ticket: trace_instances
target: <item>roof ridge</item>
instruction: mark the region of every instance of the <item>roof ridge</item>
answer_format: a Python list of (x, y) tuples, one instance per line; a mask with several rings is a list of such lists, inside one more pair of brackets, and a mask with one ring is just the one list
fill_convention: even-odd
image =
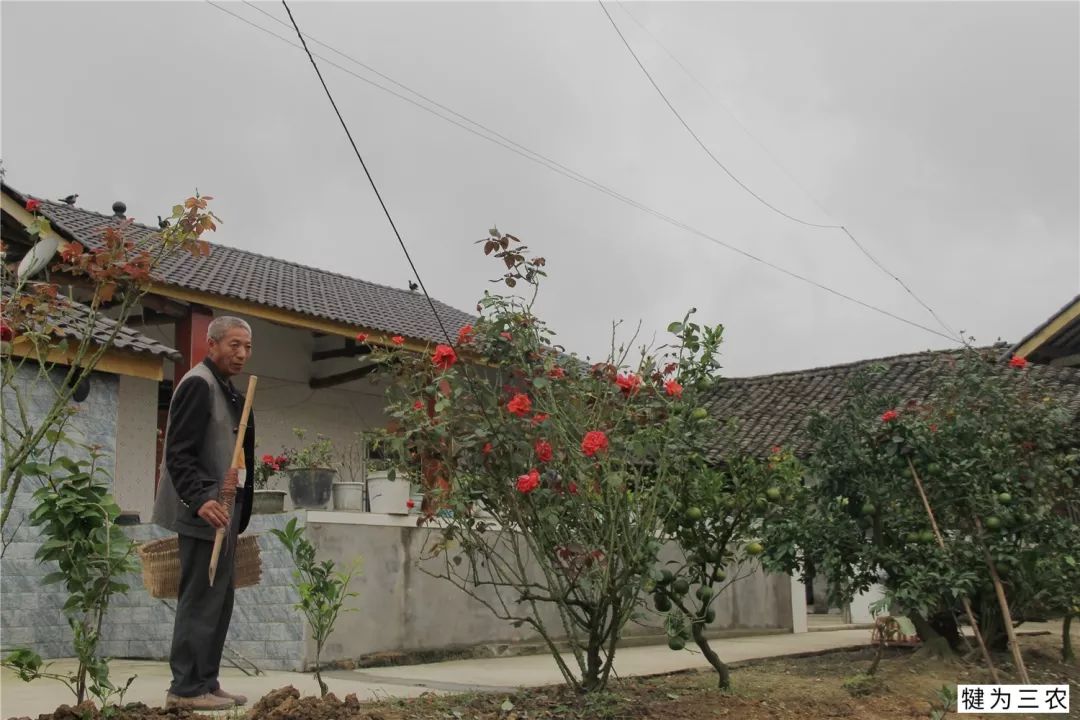
[[(415, 295), (414, 291), (387, 285), (362, 278), (302, 263), (216, 242), (205, 241), (210, 245), (249, 255), (253, 257), (266, 259), (329, 276), (351, 281), (363, 283), (370, 286), (403, 294), (410, 297)], [(96, 211), (80, 207), (71, 206), (52, 200), (31, 195), (26, 195), (41, 201), (44, 205), (57, 207), (62, 211), (69, 212), (73, 210), (102, 218), (106, 220), (118, 220), (117, 216), (104, 214)], [(160, 233), (160, 228), (153, 227), (136, 221), (132, 218), (125, 218), (131, 220), (133, 225), (149, 231), (156, 235)], [(431, 301), (445, 308), (472, 315), (432, 296)], [(75, 234), (68, 230), (69, 234)], [(60, 225), (64, 226), (61, 220)]]
[[(927, 350), (881, 357), (857, 360), (844, 363), (759, 375), (741, 377), (723, 378), (723, 382), (734, 383), (752, 383), (770, 381), (786, 377), (801, 377), (817, 375), (831, 375), (842, 370), (879, 363), (907, 363), (942, 355), (963, 352), (959, 347), (955, 349)], [(996, 342), (994, 345), (978, 349), (983, 350), (997, 348), (1005, 344)]]

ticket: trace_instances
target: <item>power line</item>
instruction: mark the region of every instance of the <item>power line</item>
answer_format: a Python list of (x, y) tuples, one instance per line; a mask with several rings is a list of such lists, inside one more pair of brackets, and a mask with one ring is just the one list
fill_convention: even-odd
[(845, 226), (838, 224), (826, 224), (807, 221), (788, 213), (769, 202), (747, 185), (722, 163), (701, 139), (669, 100), (638, 56), (607, 9), (602, 0), (598, 0), (599, 5), (612, 26), (640, 69), (672, 113), (688, 133), (701, 148), (725, 174), (741, 188), (763, 205), (778, 214), (796, 223), (815, 228), (840, 230), (880, 269), (895, 280), (902, 288), (918, 302), (956, 339), (956, 333), (938, 315), (933, 309), (920, 298), (896, 275), (883, 266), (854, 236)]
[[(205, 0), (209, 5), (295, 48), (300, 49), (345, 73), (477, 136), (572, 180), (602, 193), (653, 216), (660, 220), (795, 279), (887, 317), (955, 342), (955, 338), (932, 328), (846, 294), (755, 255), (650, 207), (578, 172), (538, 152), (534, 151), (447, 107), (438, 103), (373, 69), (371, 71), (413, 94), (483, 130), (482, 132), (468, 126), (390, 88), (384, 86), (323, 56), (308, 50), (306, 44), (300, 45), (210, 0)], [(301, 32), (301, 40), (308, 38), (367, 69), (367, 65)], [(280, 23), (288, 24), (258, 8), (255, 9)]]

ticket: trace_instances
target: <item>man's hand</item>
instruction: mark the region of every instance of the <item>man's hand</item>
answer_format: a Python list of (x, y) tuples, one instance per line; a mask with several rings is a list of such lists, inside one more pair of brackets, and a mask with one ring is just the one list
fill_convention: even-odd
[[(223, 528), (228, 524), (229, 518), (223, 505), (215, 500), (207, 500), (199, 509), (197, 514), (212, 526), (217, 529)], [(233, 473), (235, 483), (235, 470)]]

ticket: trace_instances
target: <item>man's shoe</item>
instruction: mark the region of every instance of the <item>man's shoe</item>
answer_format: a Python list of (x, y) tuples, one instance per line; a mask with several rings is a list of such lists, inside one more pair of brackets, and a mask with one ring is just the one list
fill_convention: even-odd
[(232, 698), (218, 696), (214, 694), (208, 693), (192, 697), (182, 697), (167, 693), (166, 702), (166, 708), (176, 707), (197, 710), (210, 711), (225, 710), (233, 707), (237, 704)]
[(229, 693), (219, 687), (219, 688), (212, 693), (215, 697), (222, 698), (227, 698), (232, 700), (236, 706), (244, 706), (247, 702), (247, 697), (242, 695)]

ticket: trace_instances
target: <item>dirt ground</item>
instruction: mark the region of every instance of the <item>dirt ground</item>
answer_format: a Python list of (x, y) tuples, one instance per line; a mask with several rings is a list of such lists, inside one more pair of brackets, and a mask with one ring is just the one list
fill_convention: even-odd
[[(301, 698), (294, 688), (283, 688), (262, 698), (247, 711), (235, 710), (223, 716), (232, 720), (530, 720), (552, 719), (581, 720), (636, 720), (640, 719), (695, 720), (726, 718), (742, 720), (816, 720), (828, 718), (849, 718), (853, 720), (884, 720), (904, 718), (929, 718), (933, 708), (941, 706), (936, 693), (945, 685), (991, 683), (988, 672), (978, 663), (931, 660), (904, 648), (887, 651), (872, 685), (849, 689), (845, 684), (871, 664), (871, 649), (755, 662), (733, 668), (733, 691), (724, 694), (716, 689), (715, 674), (699, 671), (613, 681), (607, 692), (583, 698), (560, 687), (526, 690), (513, 694), (426, 695), (415, 699), (360, 703), (353, 697)], [(1069, 717), (1080, 718), (1080, 666), (1060, 663), (1060, 637), (1045, 635), (1021, 639), (1032, 684), (1071, 684), (1072, 711)], [(126, 708), (112, 716), (115, 720), (200, 720), (199, 716), (182, 711), (167, 711), (139, 705)], [(97, 712), (87, 715), (84, 708), (61, 708), (51, 715), (41, 715), (38, 720), (99, 720)], [(1000, 670), (1008, 676), (1013, 670), (1007, 655), (996, 658)], [(1060, 714), (1037, 717), (1066, 717)], [(1010, 677), (1002, 682), (1017, 682)]]

